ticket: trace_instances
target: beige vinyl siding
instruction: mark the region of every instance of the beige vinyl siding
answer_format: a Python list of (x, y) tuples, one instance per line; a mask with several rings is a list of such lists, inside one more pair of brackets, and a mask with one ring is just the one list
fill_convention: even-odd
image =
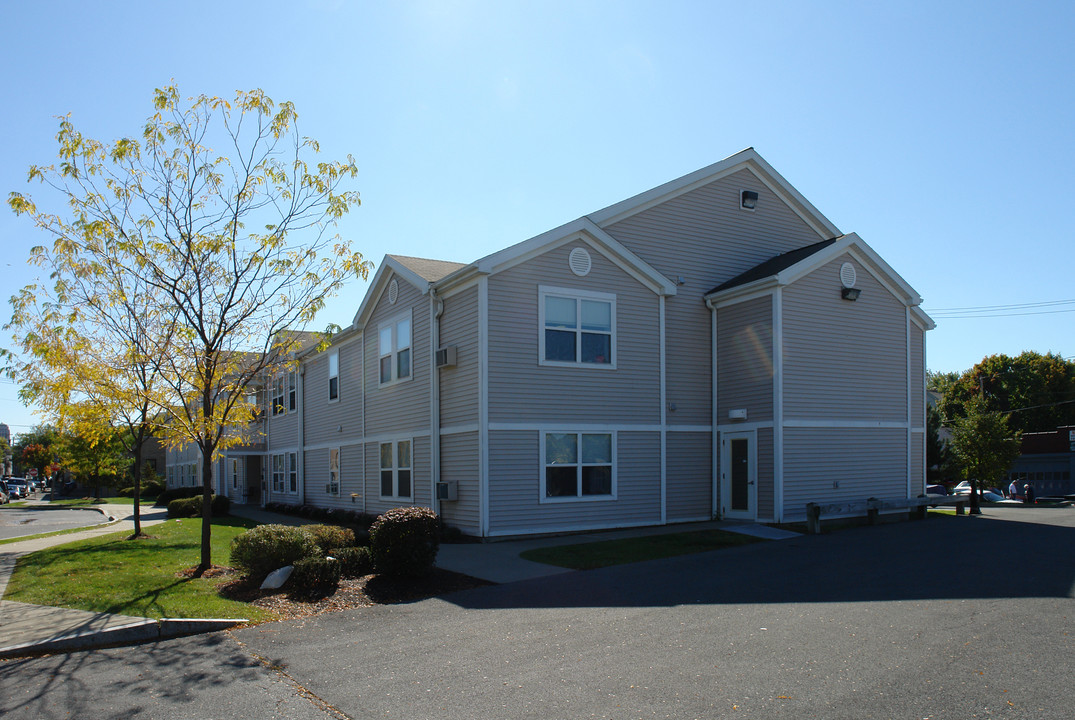
[[(340, 445), (340, 491), (338, 496), (327, 494), (326, 487), (329, 483), (329, 466), (330, 448), (319, 448), (306, 450), (304, 454), (305, 460), (304, 472), (305, 494), (304, 503), (324, 507), (332, 507), (358, 511), (362, 509), (363, 473), (363, 446), (359, 444)], [(357, 495), (352, 499), (352, 492)]]
[(454, 481), (458, 483), (458, 501), (440, 501), (440, 514), (448, 525), (459, 528), (469, 535), (480, 535), (479, 439), (478, 432), (469, 433), (449, 434), (441, 436), (441, 463), (440, 472), (442, 481)]
[(774, 433), (772, 428), (758, 428), (757, 436), (757, 519), (762, 520), (775, 520)]
[[(362, 377), (362, 343), (360, 339), (353, 339), (310, 358), (304, 364), (305, 374), (301, 377), (303, 418), (305, 428), (304, 441), (307, 446), (322, 446), (327, 443), (340, 444), (359, 442), (363, 435), (362, 420), (363, 416)], [(334, 352), (339, 352), (339, 400), (331, 402), (328, 398), (328, 378), (329, 356)]]
[[(889, 422), (906, 422), (908, 407), (907, 382), (907, 340), (905, 307), (858, 262), (844, 255), (795, 282), (783, 291), (784, 324), (784, 419), (867, 420)], [(840, 298), (840, 266), (847, 260), (855, 266), (861, 295), (857, 301), (851, 302)]]
[(914, 324), (910, 322), (910, 357), (911, 427), (925, 428), (925, 340), (924, 331)]
[(870, 497), (890, 499), (907, 497), (907, 431), (899, 428), (785, 428), (784, 436), (784, 520), (802, 519), (805, 515), (805, 505), (810, 502), (838, 503), (863, 501)]
[[(684, 277), (677, 295), (666, 300), (667, 344), (667, 400), (677, 404), (677, 411), (668, 415), (669, 423), (708, 425), (711, 421), (711, 366), (710, 319), (701, 297), (715, 287), (762, 262), (784, 252), (817, 242), (823, 239), (750, 172), (744, 169), (606, 227), (609, 233), (668, 278)], [(750, 212), (739, 209), (740, 190), (753, 190), (759, 193), (757, 210)]]
[(667, 436), (666, 483), (666, 518), (668, 522), (712, 519), (712, 436), (708, 433), (682, 432), (668, 432)]
[(442, 427), (478, 422), (478, 375), (480, 366), (478, 312), (478, 289), (474, 287), (444, 299), (444, 311), (440, 320), (440, 343), (442, 347), (454, 345), (457, 349), (457, 363), (455, 367), (442, 368), (439, 372), (440, 384), (440, 420)]
[[(298, 442), (298, 412), (272, 416), (270, 412), (266, 419), (267, 445), (270, 453), (276, 448), (294, 448)], [(287, 399), (285, 394), (285, 404)]]
[[(387, 291), (381, 295), (364, 329), (366, 408), (366, 437), (419, 431), (429, 432), (430, 373), (430, 300), (411, 284), (398, 277), (398, 298), (395, 304), (389, 303)], [(393, 319), (401, 314), (408, 314), (411, 320), (411, 378), (381, 387), (379, 372), (379, 325)]]
[(925, 434), (922, 432), (913, 432), (911, 435), (911, 458), (910, 475), (911, 479), (910, 492), (910, 496), (914, 497), (925, 492), (926, 479), (925, 474)]
[[(659, 327), (659, 297), (589, 246), (592, 270), (586, 277), (577, 277), (568, 269), (568, 254), (582, 243), (569, 243), (489, 278), (489, 417), (491, 422), (596, 422), (625, 421), (651, 424), (660, 422)], [(597, 366), (564, 367), (539, 365), (539, 286), (615, 294), (615, 369)]]
[(541, 434), (537, 429), (521, 431), (498, 431), (490, 433), (489, 529), (490, 535), (506, 535), (660, 523), (660, 435), (656, 432), (619, 432), (617, 438), (617, 499), (558, 503), (541, 503), (539, 498), (540, 474), (543, 470), (539, 445)]
[(772, 296), (768, 295), (719, 309), (717, 313), (718, 348), (717, 352), (718, 400), (717, 422), (727, 422), (729, 409), (747, 409), (747, 419), (752, 422), (764, 422), (773, 420), (773, 349)]
[(431, 507), (430, 442), (428, 436), (411, 437), (401, 436), (392, 440), (412, 440), (412, 500), (382, 499), (380, 495), (380, 442), (369, 442), (365, 444), (366, 455), (365, 460), (366, 474), (365, 485), (367, 513), (376, 515), (395, 507), (412, 505)]

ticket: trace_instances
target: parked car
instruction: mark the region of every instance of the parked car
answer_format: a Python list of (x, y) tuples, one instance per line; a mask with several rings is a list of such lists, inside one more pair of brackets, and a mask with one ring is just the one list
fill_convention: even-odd
[(20, 499), (27, 498), (30, 494), (29, 487), (24, 478), (8, 478), (7, 483), (10, 490), (14, 490), (17, 492)]
[(10, 502), (10, 496), (8, 488), (6, 482), (0, 481), (0, 504), (5, 504)]
[(1003, 495), (993, 490), (987, 490), (982, 493), (982, 499), (987, 502), (1002, 504), (1023, 504), (1018, 500), (1005, 498)]

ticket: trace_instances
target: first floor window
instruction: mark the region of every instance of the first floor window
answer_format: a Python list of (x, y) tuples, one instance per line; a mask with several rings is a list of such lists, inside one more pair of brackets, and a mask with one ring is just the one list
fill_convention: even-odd
[(236, 459), (232, 459), (231, 461), (232, 489), (238, 489), (239, 485), (239, 461)]
[(614, 493), (613, 470), (613, 437), (611, 433), (569, 433), (549, 432), (544, 435), (544, 463), (543, 496), (550, 499), (555, 498), (562, 499), (606, 496), (611, 497)]
[(391, 498), (410, 499), (412, 495), (411, 482), (412, 456), (411, 458), (411, 440), (384, 443), (380, 444), (380, 493), (382, 497)]
[(338, 495), (340, 491), (340, 450), (335, 448), (330, 450), (329, 467), (329, 474), (328, 493), (331, 495)]
[(298, 475), (297, 466), (297, 453), (288, 453), (289, 462), (288, 485), (288, 491), (291, 493), (297, 493), (297, 479)]
[(284, 468), (283, 470), (284, 455), (272, 455), (272, 491), (275, 493), (282, 493), (284, 490)]

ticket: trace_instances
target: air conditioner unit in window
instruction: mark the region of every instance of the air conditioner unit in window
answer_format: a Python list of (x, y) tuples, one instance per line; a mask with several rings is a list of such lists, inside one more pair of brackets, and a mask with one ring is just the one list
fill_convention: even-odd
[(436, 496), (438, 500), (447, 501), (454, 501), (458, 500), (458, 485), (457, 481), (442, 481), (436, 483)]
[(452, 367), (456, 365), (457, 359), (457, 347), (453, 345), (441, 348), (436, 351), (436, 367), (440, 368), (445, 367)]

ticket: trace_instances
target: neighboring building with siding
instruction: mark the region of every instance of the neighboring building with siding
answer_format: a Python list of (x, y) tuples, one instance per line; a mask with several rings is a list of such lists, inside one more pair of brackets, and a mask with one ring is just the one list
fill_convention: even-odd
[(933, 327), (916, 294), (860, 237), (843, 234), (750, 148), (731, 158), (468, 264), (386, 255), (351, 326), (337, 335), (328, 349), (301, 353), (294, 383), (295, 405), (266, 417), (268, 481), (263, 499), (377, 512), (402, 504), (431, 505), (450, 524), (484, 537), (673, 523), (726, 517), (779, 522), (803, 519), (807, 502), (914, 497), (925, 490), (925, 332)]

